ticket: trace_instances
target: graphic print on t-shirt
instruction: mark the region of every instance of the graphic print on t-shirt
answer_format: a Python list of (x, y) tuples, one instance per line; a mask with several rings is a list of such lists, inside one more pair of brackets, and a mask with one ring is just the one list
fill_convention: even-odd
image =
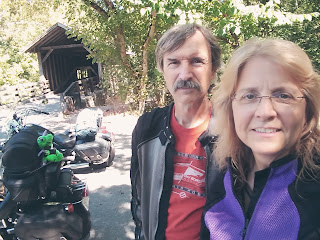
[(202, 197), (204, 196), (205, 178), (205, 172), (203, 166), (202, 167), (205, 157), (191, 154), (177, 153), (175, 162), (174, 167), (174, 172), (172, 193), (177, 194), (182, 198), (188, 198), (192, 196)]
[(200, 238), (201, 218), (205, 201), (205, 172), (207, 159), (205, 151), (199, 140), (201, 134), (205, 132), (208, 127), (211, 114), (208, 114), (207, 119), (201, 124), (193, 128), (186, 128), (180, 125), (175, 117), (173, 107), (170, 123), (174, 137), (174, 141), (175, 155), (173, 159), (174, 174), (173, 175), (173, 183), (169, 203), (167, 222), (167, 226), (165, 235), (165, 239), (172, 240), (170, 239), (179, 240), (185, 239), (192, 240), (197, 240)]

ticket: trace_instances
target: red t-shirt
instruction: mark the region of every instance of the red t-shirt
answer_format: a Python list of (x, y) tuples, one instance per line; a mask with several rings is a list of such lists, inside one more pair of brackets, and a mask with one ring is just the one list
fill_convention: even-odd
[(205, 177), (206, 161), (207, 161), (204, 149), (198, 140), (199, 136), (207, 129), (210, 118), (210, 113), (206, 120), (198, 127), (187, 129), (180, 125), (174, 117), (174, 107), (170, 123), (175, 139), (175, 146), (176, 154), (174, 158), (174, 173), (172, 190), (169, 203), (167, 228), (165, 234), (167, 240), (191, 240), (200, 238), (201, 215), (205, 202)]

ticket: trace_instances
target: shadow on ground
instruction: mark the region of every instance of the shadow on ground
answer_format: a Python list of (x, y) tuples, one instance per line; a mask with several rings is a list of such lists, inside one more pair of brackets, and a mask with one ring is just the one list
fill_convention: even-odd
[(131, 219), (130, 206), (129, 202), (130, 200), (130, 186), (126, 185), (120, 185), (118, 186), (113, 186), (108, 188), (102, 187), (90, 193), (90, 207), (92, 223), (92, 227), (90, 239), (132, 239), (132, 234), (134, 230), (134, 225)]

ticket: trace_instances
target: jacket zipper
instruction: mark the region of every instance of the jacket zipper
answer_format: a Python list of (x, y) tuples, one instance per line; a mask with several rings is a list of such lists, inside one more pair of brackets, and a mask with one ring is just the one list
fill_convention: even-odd
[[(250, 222), (251, 219), (248, 218), (246, 216), (244, 213), (244, 211), (243, 207), (240, 203), (238, 198), (237, 197), (234, 193), (233, 188), (232, 189), (233, 193), (240, 205), (243, 212), (243, 213), (245, 220), (245, 225), (242, 231), (241, 230), (242, 240), (244, 240), (245, 239), (248, 228), (248, 226)], [(254, 214), (257, 208), (257, 206), (259, 202), (259, 200), (258, 200), (251, 216), (252, 219), (252, 216), (254, 216)], [(270, 170), (270, 172), (267, 180), (267, 183), (269, 179), (272, 174)], [(262, 194), (261, 192), (260, 197)], [(230, 175), (231, 177), (231, 174)]]
[(245, 218), (245, 225), (242, 231), (241, 230), (242, 240), (244, 240), (245, 239), (246, 233), (248, 226), (250, 220), (247, 218)]
[(234, 191), (232, 177), (232, 171), (230, 170), (229, 169), (231, 181), (232, 187), (232, 192), (239, 204), (241, 208), (243, 215), (245, 224), (243, 228), (240, 233), (242, 237), (242, 240), (244, 240), (246, 235), (247, 230), (250, 220), (251, 219), (249, 219), (245, 216), (245, 212), (243, 207)]

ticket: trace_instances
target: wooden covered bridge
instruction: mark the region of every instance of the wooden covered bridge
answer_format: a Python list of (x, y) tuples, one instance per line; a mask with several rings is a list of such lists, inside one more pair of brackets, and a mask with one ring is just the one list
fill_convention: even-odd
[(101, 90), (99, 90), (99, 84), (102, 78), (102, 68), (100, 63), (92, 63), (92, 60), (86, 58), (90, 51), (90, 50), (74, 37), (68, 37), (67, 33), (68, 27), (60, 23), (56, 23), (41, 35), (28, 46), (26, 48), (23, 52), (36, 53), (38, 57), (40, 80), (47, 80), (50, 88), (55, 94), (61, 94), (62, 104), (67, 99), (71, 97), (76, 108), (77, 107), (81, 107), (81, 102), (82, 96), (87, 96), (94, 95), (94, 93), (99, 92), (99, 97), (101, 102)]

